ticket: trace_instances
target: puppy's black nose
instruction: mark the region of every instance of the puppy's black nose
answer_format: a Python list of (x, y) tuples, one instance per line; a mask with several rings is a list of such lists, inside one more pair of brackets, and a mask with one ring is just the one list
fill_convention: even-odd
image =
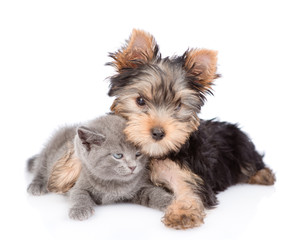
[(157, 141), (158, 141), (164, 138), (165, 134), (164, 130), (162, 129), (164, 128), (156, 127), (151, 130), (152, 138)]

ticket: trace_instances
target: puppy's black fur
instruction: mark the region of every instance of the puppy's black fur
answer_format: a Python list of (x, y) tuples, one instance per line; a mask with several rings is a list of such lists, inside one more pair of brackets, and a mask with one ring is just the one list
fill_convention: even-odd
[(219, 122), (215, 120), (207, 120), (209, 121), (200, 120), (200, 125), (197, 131), (193, 132), (188, 141), (182, 147), (179, 152), (170, 153), (169, 158), (177, 162), (182, 165), (184, 164), (195, 173), (203, 179), (203, 184), (197, 188), (199, 194), (207, 208), (211, 208), (217, 204), (216, 193), (224, 190), (230, 186), (241, 182), (245, 182), (258, 171), (265, 167), (262, 157), (255, 149), (254, 145), (246, 134), (241, 131), (236, 125), (224, 122)]
[[(175, 199), (180, 199), (185, 194), (185, 202), (190, 201), (192, 208), (196, 206), (194, 202), (195, 196), (186, 196), (190, 189), (199, 196), (204, 207), (209, 208), (214, 207), (217, 203), (216, 193), (224, 190), (228, 187), (241, 182), (255, 184), (272, 185), (276, 179), (270, 169), (265, 166), (262, 155), (257, 152), (254, 145), (247, 135), (241, 131), (237, 125), (229, 123), (212, 120), (207, 121), (199, 119), (198, 114), (206, 99), (206, 94), (211, 94), (211, 88), (214, 80), (220, 76), (217, 72), (217, 52), (205, 49), (189, 49), (181, 56), (177, 56), (162, 58), (157, 44), (150, 34), (135, 29), (124, 47), (115, 53), (110, 54), (114, 61), (109, 64), (116, 67), (118, 73), (110, 78), (110, 88), (109, 95), (116, 97), (111, 109), (114, 113), (127, 118), (127, 125), (125, 133), (129, 141), (141, 148), (141, 151), (154, 159), (168, 159), (178, 163), (183, 168), (179, 171), (171, 164), (152, 169), (153, 180), (179, 192)], [(165, 225), (177, 228), (185, 228), (197, 226), (196, 222), (202, 219), (201, 215), (197, 221), (194, 217), (195, 211), (192, 211), (183, 218), (180, 210), (187, 206), (170, 207), (175, 214), (167, 214)], [(159, 129), (164, 133), (159, 140), (153, 136), (153, 129)], [(190, 219), (190, 223), (186, 225), (187, 221), (183, 219)], [(177, 191), (179, 183), (182, 189)], [(189, 182), (189, 188), (184, 184)], [(202, 211), (201, 207), (197, 211)]]
[[(217, 203), (216, 193), (224, 190), (228, 187), (237, 183), (242, 182), (253, 184), (272, 185), (275, 181), (274, 175), (270, 169), (266, 167), (262, 159), (264, 157), (258, 153), (250, 139), (234, 124), (213, 120), (205, 121), (199, 119), (198, 114), (205, 101), (206, 94), (211, 93), (213, 81), (220, 76), (217, 72), (217, 52), (206, 49), (189, 49), (181, 56), (177, 56), (162, 58), (157, 44), (153, 36), (143, 31), (134, 29), (131, 36), (124, 46), (116, 52), (109, 55), (114, 60), (108, 64), (114, 66), (118, 72), (111, 77), (109, 95), (116, 97), (111, 108), (112, 112), (127, 119), (127, 125), (124, 132), (128, 140), (140, 148), (142, 152), (152, 158), (150, 165), (152, 181), (156, 184), (163, 185), (174, 193), (174, 200), (166, 211), (163, 221), (166, 226), (178, 229), (185, 229), (198, 226), (203, 223), (205, 208), (214, 207)], [(155, 133), (160, 131), (160, 137)]]

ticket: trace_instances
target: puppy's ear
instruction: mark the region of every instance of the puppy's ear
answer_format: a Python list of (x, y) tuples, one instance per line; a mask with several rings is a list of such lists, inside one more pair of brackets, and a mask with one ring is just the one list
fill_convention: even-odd
[(184, 68), (188, 74), (194, 87), (202, 93), (210, 92), (211, 87), (213, 80), (219, 77), (221, 75), (216, 74), (217, 66), (217, 51), (215, 51), (204, 49), (192, 49), (186, 51), (183, 56), (184, 62)]
[(158, 53), (158, 47), (153, 36), (146, 32), (139, 30), (134, 29), (129, 39), (126, 43), (127, 44), (115, 53), (111, 53), (108, 55), (114, 59), (112, 63), (107, 64), (115, 66), (115, 67), (119, 73), (124, 69), (135, 68), (141, 65), (151, 61), (157, 57)]
[(77, 134), (82, 144), (86, 149), (88, 151), (90, 151), (93, 144), (94, 145), (101, 146), (102, 144), (105, 140), (105, 136), (99, 133), (97, 133), (90, 129), (83, 126), (82, 126), (77, 129)]

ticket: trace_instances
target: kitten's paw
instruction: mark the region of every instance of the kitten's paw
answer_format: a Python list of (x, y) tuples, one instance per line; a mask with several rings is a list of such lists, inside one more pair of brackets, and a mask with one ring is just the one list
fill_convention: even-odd
[(156, 203), (158, 207), (159, 210), (164, 211), (166, 210), (169, 205), (170, 205), (174, 198), (175, 197), (171, 194), (164, 191), (165, 192), (158, 196), (161, 196), (157, 198), (157, 203)]
[(165, 225), (165, 226), (176, 229), (187, 229), (197, 227), (204, 223), (204, 221), (205, 213), (197, 205), (191, 204), (188, 205), (187, 203), (180, 201), (181, 202), (176, 201), (167, 208), (165, 215), (162, 220), (162, 221)]
[(46, 185), (42, 183), (38, 183), (34, 182), (30, 184), (27, 189), (27, 192), (33, 195), (38, 196), (46, 194), (48, 191)]
[(80, 221), (88, 219), (90, 217), (94, 214), (94, 209), (91, 207), (74, 207), (70, 209), (69, 213), (69, 217), (72, 219), (76, 220), (80, 220)]

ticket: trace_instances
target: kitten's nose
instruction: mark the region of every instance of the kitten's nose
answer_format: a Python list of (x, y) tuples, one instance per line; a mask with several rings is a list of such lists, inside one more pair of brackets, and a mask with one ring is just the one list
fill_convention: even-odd
[(129, 170), (130, 168), (133, 173), (136, 168), (136, 166), (129, 166)]
[(160, 127), (156, 127), (152, 129), (151, 130), (152, 138), (157, 141), (158, 141), (164, 138), (165, 134), (164, 129)]

